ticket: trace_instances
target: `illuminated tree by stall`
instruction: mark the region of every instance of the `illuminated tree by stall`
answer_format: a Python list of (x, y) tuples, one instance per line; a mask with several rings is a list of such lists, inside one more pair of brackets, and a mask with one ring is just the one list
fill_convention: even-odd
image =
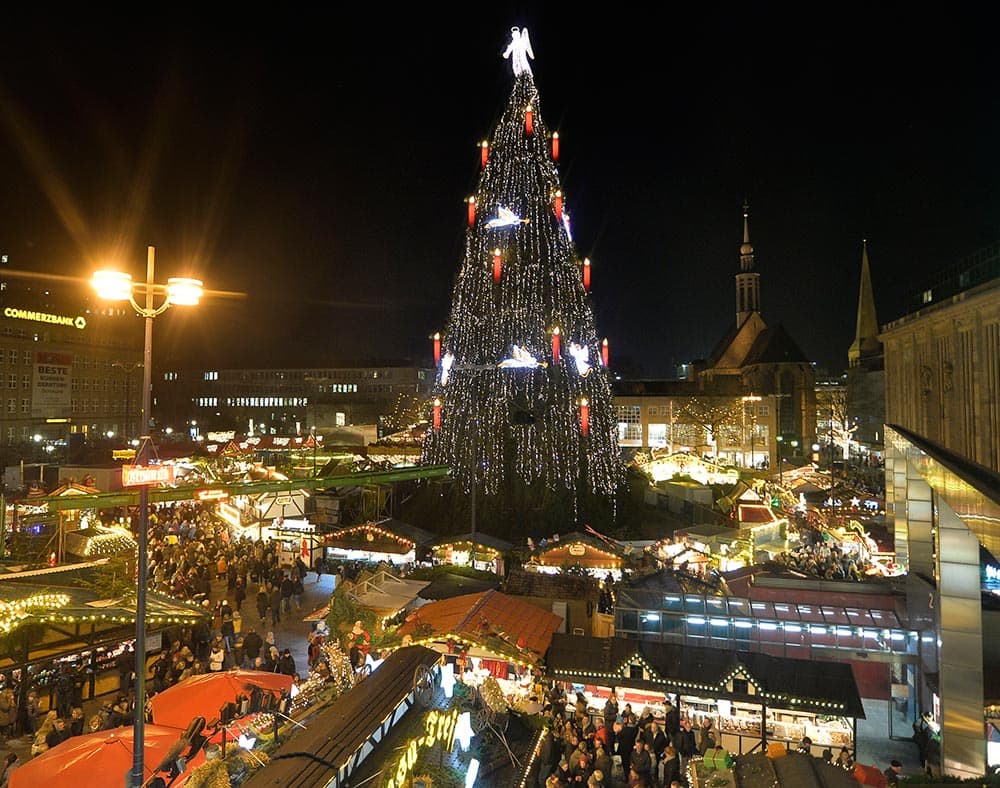
[(677, 415), (678, 419), (694, 425), (702, 431), (707, 445), (715, 457), (718, 453), (719, 442), (724, 439), (733, 442), (739, 440), (739, 430), (742, 413), (742, 400), (724, 397), (716, 398), (707, 397), (705, 398), (691, 398), (680, 407)]
[(449, 465), (462, 493), (481, 493), (484, 511), (524, 512), (541, 496), (572, 505), (571, 517), (589, 516), (587, 505), (612, 502), (623, 479), (607, 366), (607, 343), (598, 339), (589, 295), (590, 263), (577, 256), (558, 172), (558, 135), (548, 130), (540, 111), (540, 100), (527, 59), (533, 56), (526, 32), (515, 29), (505, 57), (513, 56), (515, 84), (491, 139), (481, 144), (481, 171), (475, 194), (469, 198), (464, 257), (454, 287), (452, 309), (444, 335), (434, 335), (437, 376), (431, 428), (424, 444), (424, 462)]

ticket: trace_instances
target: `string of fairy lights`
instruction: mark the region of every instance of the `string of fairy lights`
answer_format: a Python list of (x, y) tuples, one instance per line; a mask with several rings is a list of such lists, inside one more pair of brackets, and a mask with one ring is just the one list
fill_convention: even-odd
[[(510, 476), (552, 489), (585, 490), (612, 498), (623, 480), (609, 378), (602, 354), (608, 346), (598, 338), (589, 293), (590, 266), (582, 264), (575, 249), (557, 166), (557, 137), (550, 134), (541, 116), (539, 96), (530, 72), (520, 74), (491, 140), (483, 144), (480, 182), (469, 202), (465, 252), (453, 294), (452, 311), (441, 342), (434, 425), (424, 444), (424, 461), (449, 465), (467, 493), (475, 482), (488, 495), (501, 493)], [(504, 364), (514, 356), (522, 363)]]

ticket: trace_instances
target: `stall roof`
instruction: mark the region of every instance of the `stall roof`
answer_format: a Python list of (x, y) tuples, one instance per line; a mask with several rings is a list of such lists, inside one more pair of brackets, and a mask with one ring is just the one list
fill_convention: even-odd
[[(553, 678), (571, 680), (578, 683), (609, 683), (663, 691), (679, 691), (688, 693), (723, 692), (730, 678), (739, 672), (757, 687), (756, 701), (762, 697), (769, 706), (861, 718), (865, 715), (851, 666), (845, 663), (791, 659), (754, 652), (736, 651), (618, 638), (596, 638), (555, 633), (545, 659), (547, 671)], [(631, 678), (630, 666), (642, 667), (642, 678)]]
[(478, 593), (492, 589), (498, 589), (502, 580), (498, 577), (491, 580), (475, 578), (453, 573), (447, 573), (438, 576), (418, 593), (421, 598), (427, 600), (441, 600), (458, 596)]
[(593, 577), (567, 574), (549, 574), (519, 570), (512, 570), (505, 581), (504, 588), (505, 593), (517, 596), (539, 597), (550, 599), (575, 599), (595, 601), (601, 596), (598, 581)]
[[(328, 547), (340, 542), (356, 548), (374, 550), (373, 543), (368, 543), (363, 533), (386, 533), (388, 537), (380, 537), (381, 542), (380, 547), (384, 547), (387, 540), (396, 537), (412, 544), (396, 552), (407, 552), (414, 547), (420, 547), (426, 545), (435, 538), (435, 534), (394, 518), (379, 520), (355, 525), (339, 529), (328, 534), (325, 542)], [(388, 552), (383, 550), (379, 552)]]
[(350, 591), (359, 604), (384, 615), (402, 610), (412, 603), (419, 595), (420, 591), (429, 585), (429, 581), (416, 581), (403, 579), (383, 570), (364, 580), (358, 582)]
[(478, 532), (475, 534), (468, 533), (452, 536), (442, 537), (430, 542), (428, 546), (433, 547), (445, 546), (449, 544), (472, 543), (496, 550), (501, 553), (510, 553), (513, 549), (513, 544), (485, 533)]
[(243, 784), (250, 788), (279, 785), (289, 788), (320, 788), (334, 783), (338, 775), (357, 766), (367, 742), (376, 747), (384, 735), (386, 722), (414, 690), (414, 675), (420, 668), (433, 666), (441, 657), (436, 651), (419, 646), (399, 648), (388, 656), (383, 664), (368, 677), (311, 720), (305, 730), (298, 732), (273, 753), (268, 763)]
[[(495, 590), (480, 593), (464, 595), (426, 604), (410, 615), (399, 630), (400, 635), (410, 635), (417, 639), (433, 639), (449, 635), (459, 636), (501, 654), (516, 655), (523, 651), (531, 652), (534, 658), (542, 657), (548, 649), (554, 634), (564, 619), (545, 609)], [(518, 642), (523, 643), (523, 648), (519, 648)]]

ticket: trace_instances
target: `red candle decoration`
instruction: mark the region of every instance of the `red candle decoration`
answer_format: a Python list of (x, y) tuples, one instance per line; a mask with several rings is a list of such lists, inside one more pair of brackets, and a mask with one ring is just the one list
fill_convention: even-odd
[(558, 161), (559, 157), (559, 136), (558, 132), (553, 132), (552, 139), (552, 157), (554, 161)]
[(501, 277), (502, 269), (501, 251), (499, 248), (495, 248), (493, 254), (493, 279), (495, 283), (499, 283)]
[(525, 114), (525, 131), (529, 136), (533, 134), (533, 110), (530, 104), (526, 107)]
[(581, 432), (583, 436), (587, 436), (589, 433), (589, 404), (587, 398), (582, 398), (580, 401), (580, 420)]
[(474, 196), (470, 196), (468, 199), (468, 224), (471, 228), (475, 222), (476, 210), (476, 202)]
[(439, 332), (436, 332), (433, 336), (433, 347), (434, 361), (435, 367), (439, 365), (441, 357), (441, 336)]
[(601, 346), (601, 352), (602, 362), (605, 367), (608, 367), (609, 349), (608, 338), (603, 338)]
[(488, 141), (485, 140), (481, 142), (481, 167), (483, 170), (486, 166), (488, 161), (488, 152), (489, 146)]
[(560, 343), (561, 345), (560, 331), (559, 327), (554, 327), (552, 335), (552, 353), (553, 363), (559, 363), (560, 359)]
[(589, 258), (585, 258), (583, 262), (582, 279), (585, 290), (589, 292), (591, 284), (591, 263)]
[(561, 190), (557, 190), (555, 194), (554, 201), (554, 211), (557, 218), (561, 220), (562, 216), (563, 204), (563, 200)]
[(441, 426), (441, 399), (435, 398), (433, 402), (433, 427), (435, 431), (439, 431)]

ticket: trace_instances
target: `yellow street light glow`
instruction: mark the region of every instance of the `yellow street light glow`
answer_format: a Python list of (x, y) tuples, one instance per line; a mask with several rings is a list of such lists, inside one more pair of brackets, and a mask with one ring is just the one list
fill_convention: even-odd
[(126, 301), (130, 300), (132, 292), (132, 278), (130, 274), (111, 270), (102, 270), (94, 273), (92, 278), (91, 283), (100, 298), (109, 300)]
[(203, 282), (197, 279), (182, 277), (168, 278), (167, 291), (170, 302), (175, 305), (193, 306), (198, 304), (203, 294)]

